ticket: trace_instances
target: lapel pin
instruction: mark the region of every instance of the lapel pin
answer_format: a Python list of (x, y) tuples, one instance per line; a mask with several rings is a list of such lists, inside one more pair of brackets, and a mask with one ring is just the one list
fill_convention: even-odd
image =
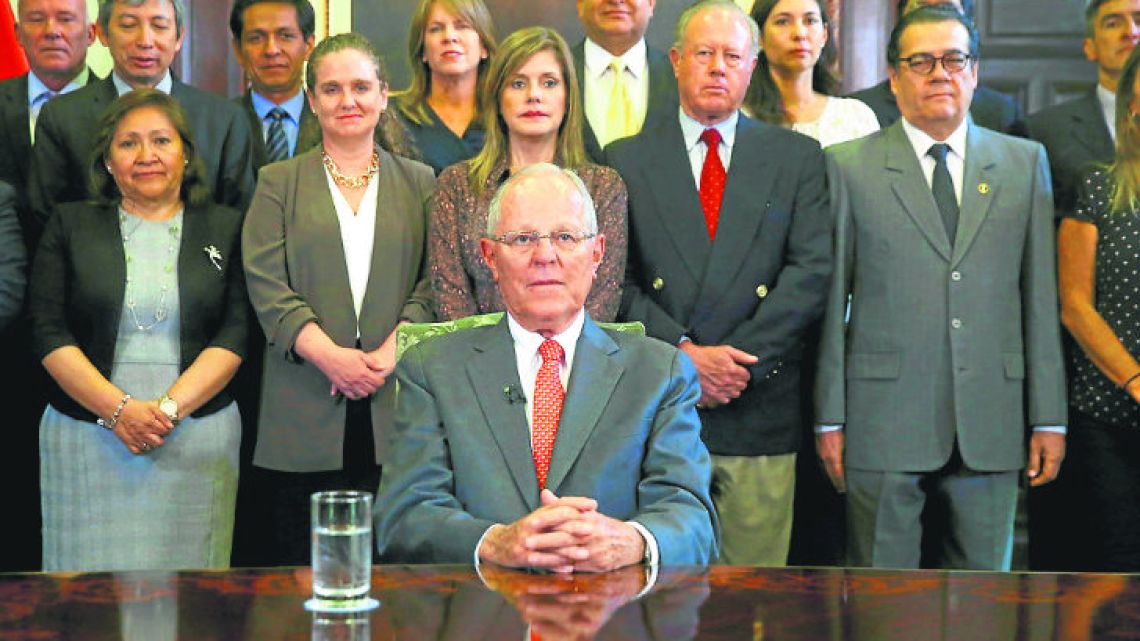
[(222, 267), (220, 263), (222, 256), (219, 250), (213, 244), (202, 248), (212, 264), (218, 271), (222, 271)]
[(981, 182), (978, 186), (978, 192), (983, 195), (988, 194), (990, 190), (990, 185), (986, 182)]

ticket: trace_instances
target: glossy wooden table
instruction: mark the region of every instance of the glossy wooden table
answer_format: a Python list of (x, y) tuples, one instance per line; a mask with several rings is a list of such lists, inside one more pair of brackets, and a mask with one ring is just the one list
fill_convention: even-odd
[(569, 639), (768, 639), (773, 641), (847, 639), (873, 641), (951, 639), (973, 640), (1140, 639), (1140, 576), (861, 571), (836, 569), (762, 569), (718, 567), (707, 570), (662, 570), (649, 593), (632, 600), (646, 585), (646, 574), (640, 567), (609, 574), (566, 578), (500, 570), (485, 572), (487, 587), (470, 567), (430, 566), (376, 566), (372, 593), (382, 606), (363, 615), (314, 615), (302, 608), (310, 586), (306, 569), (166, 573), (26, 574), (0, 575), (0, 640), (75, 639), (141, 641), (211, 639), (356, 641), (366, 639), (505, 639), (515, 641)]

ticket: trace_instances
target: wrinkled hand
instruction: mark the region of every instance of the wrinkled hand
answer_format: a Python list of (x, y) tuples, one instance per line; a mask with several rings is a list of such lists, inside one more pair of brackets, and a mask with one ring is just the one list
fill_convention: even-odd
[(751, 375), (746, 366), (758, 363), (758, 357), (728, 345), (701, 346), (685, 340), (679, 347), (692, 359), (699, 373), (702, 397), (699, 402), (703, 405), (719, 405), (726, 404), (740, 395), (748, 385)]
[(589, 533), (577, 522), (581, 513), (596, 510), (597, 502), (591, 499), (576, 497), (550, 500), (547, 495), (554, 496), (549, 490), (543, 490), (543, 506), (513, 523), (492, 528), (484, 538), (478, 552), (481, 560), (509, 567), (521, 567), (545, 569), (561, 573), (573, 572), (575, 561), (587, 560), (588, 550), (578, 545), (578, 541)]
[(1064, 434), (1045, 431), (1036, 431), (1031, 435), (1027, 471), (1027, 475), (1030, 480), (1030, 486), (1034, 487), (1046, 484), (1054, 480), (1059, 472), (1062, 461), (1065, 455), (1066, 443)]
[(843, 430), (816, 433), (816, 447), (819, 458), (826, 474), (837, 491), (842, 494), (846, 492), (844, 461), (845, 438)]
[(169, 434), (174, 426), (170, 419), (159, 409), (157, 400), (145, 401), (131, 398), (124, 406), (113, 432), (133, 454), (140, 454), (162, 446), (165, 442), (163, 437)]
[(385, 383), (387, 374), (383, 369), (382, 365), (374, 356), (357, 349), (336, 346), (327, 351), (316, 364), (331, 383), (330, 394), (342, 393), (348, 398), (354, 400), (364, 399)]
[[(575, 537), (571, 547), (575, 550), (586, 550), (586, 556), (575, 561), (573, 570), (577, 572), (605, 572), (641, 562), (644, 557), (646, 543), (640, 532), (627, 523), (607, 516), (595, 510), (581, 510), (577, 519), (558, 527), (559, 531), (570, 533)], [(575, 497), (564, 497), (560, 499), (548, 490), (544, 490), (541, 497), (544, 505), (552, 505), (560, 501), (576, 500)], [(567, 549), (563, 554), (570, 555), (571, 551)]]

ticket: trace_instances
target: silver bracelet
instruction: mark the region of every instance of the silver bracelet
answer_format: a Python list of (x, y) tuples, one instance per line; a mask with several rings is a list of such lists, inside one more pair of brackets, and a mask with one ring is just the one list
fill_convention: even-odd
[(132, 398), (130, 394), (124, 394), (118, 406), (109, 420), (98, 418), (96, 422), (98, 425), (108, 430), (113, 430), (119, 420), (122, 411), (128, 401)]

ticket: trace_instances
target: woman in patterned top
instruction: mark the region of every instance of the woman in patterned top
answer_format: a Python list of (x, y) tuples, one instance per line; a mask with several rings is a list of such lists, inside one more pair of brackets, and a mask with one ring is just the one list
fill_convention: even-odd
[(479, 240), (485, 233), (490, 202), (501, 183), (521, 168), (539, 162), (551, 162), (576, 171), (592, 195), (597, 213), (599, 233), (605, 235), (606, 251), (586, 303), (587, 310), (596, 321), (612, 321), (618, 310), (625, 264), (627, 195), (623, 181), (613, 169), (588, 163), (582, 136), (583, 117), (578, 84), (569, 49), (560, 34), (547, 27), (528, 27), (515, 32), (502, 42), (489, 71), (481, 106), (486, 134), (485, 147), (475, 158), (449, 167), (439, 177), (428, 233), (428, 260), (436, 314), (441, 321), (505, 309), (491, 274), (480, 253)]
[(1140, 571), (1140, 360), (1140, 190), (1140, 105), (1137, 72), (1140, 67), (1140, 51), (1133, 51), (1123, 70), (1116, 101), (1116, 157), (1111, 165), (1093, 172), (1083, 183), (1076, 210), (1062, 221), (1059, 234), (1059, 279), (1063, 322), (1082, 350), (1072, 350), (1069, 387), (1069, 453), (1063, 469), (1087, 514), (1072, 515), (1091, 536), (1087, 536), (1085, 571)]

